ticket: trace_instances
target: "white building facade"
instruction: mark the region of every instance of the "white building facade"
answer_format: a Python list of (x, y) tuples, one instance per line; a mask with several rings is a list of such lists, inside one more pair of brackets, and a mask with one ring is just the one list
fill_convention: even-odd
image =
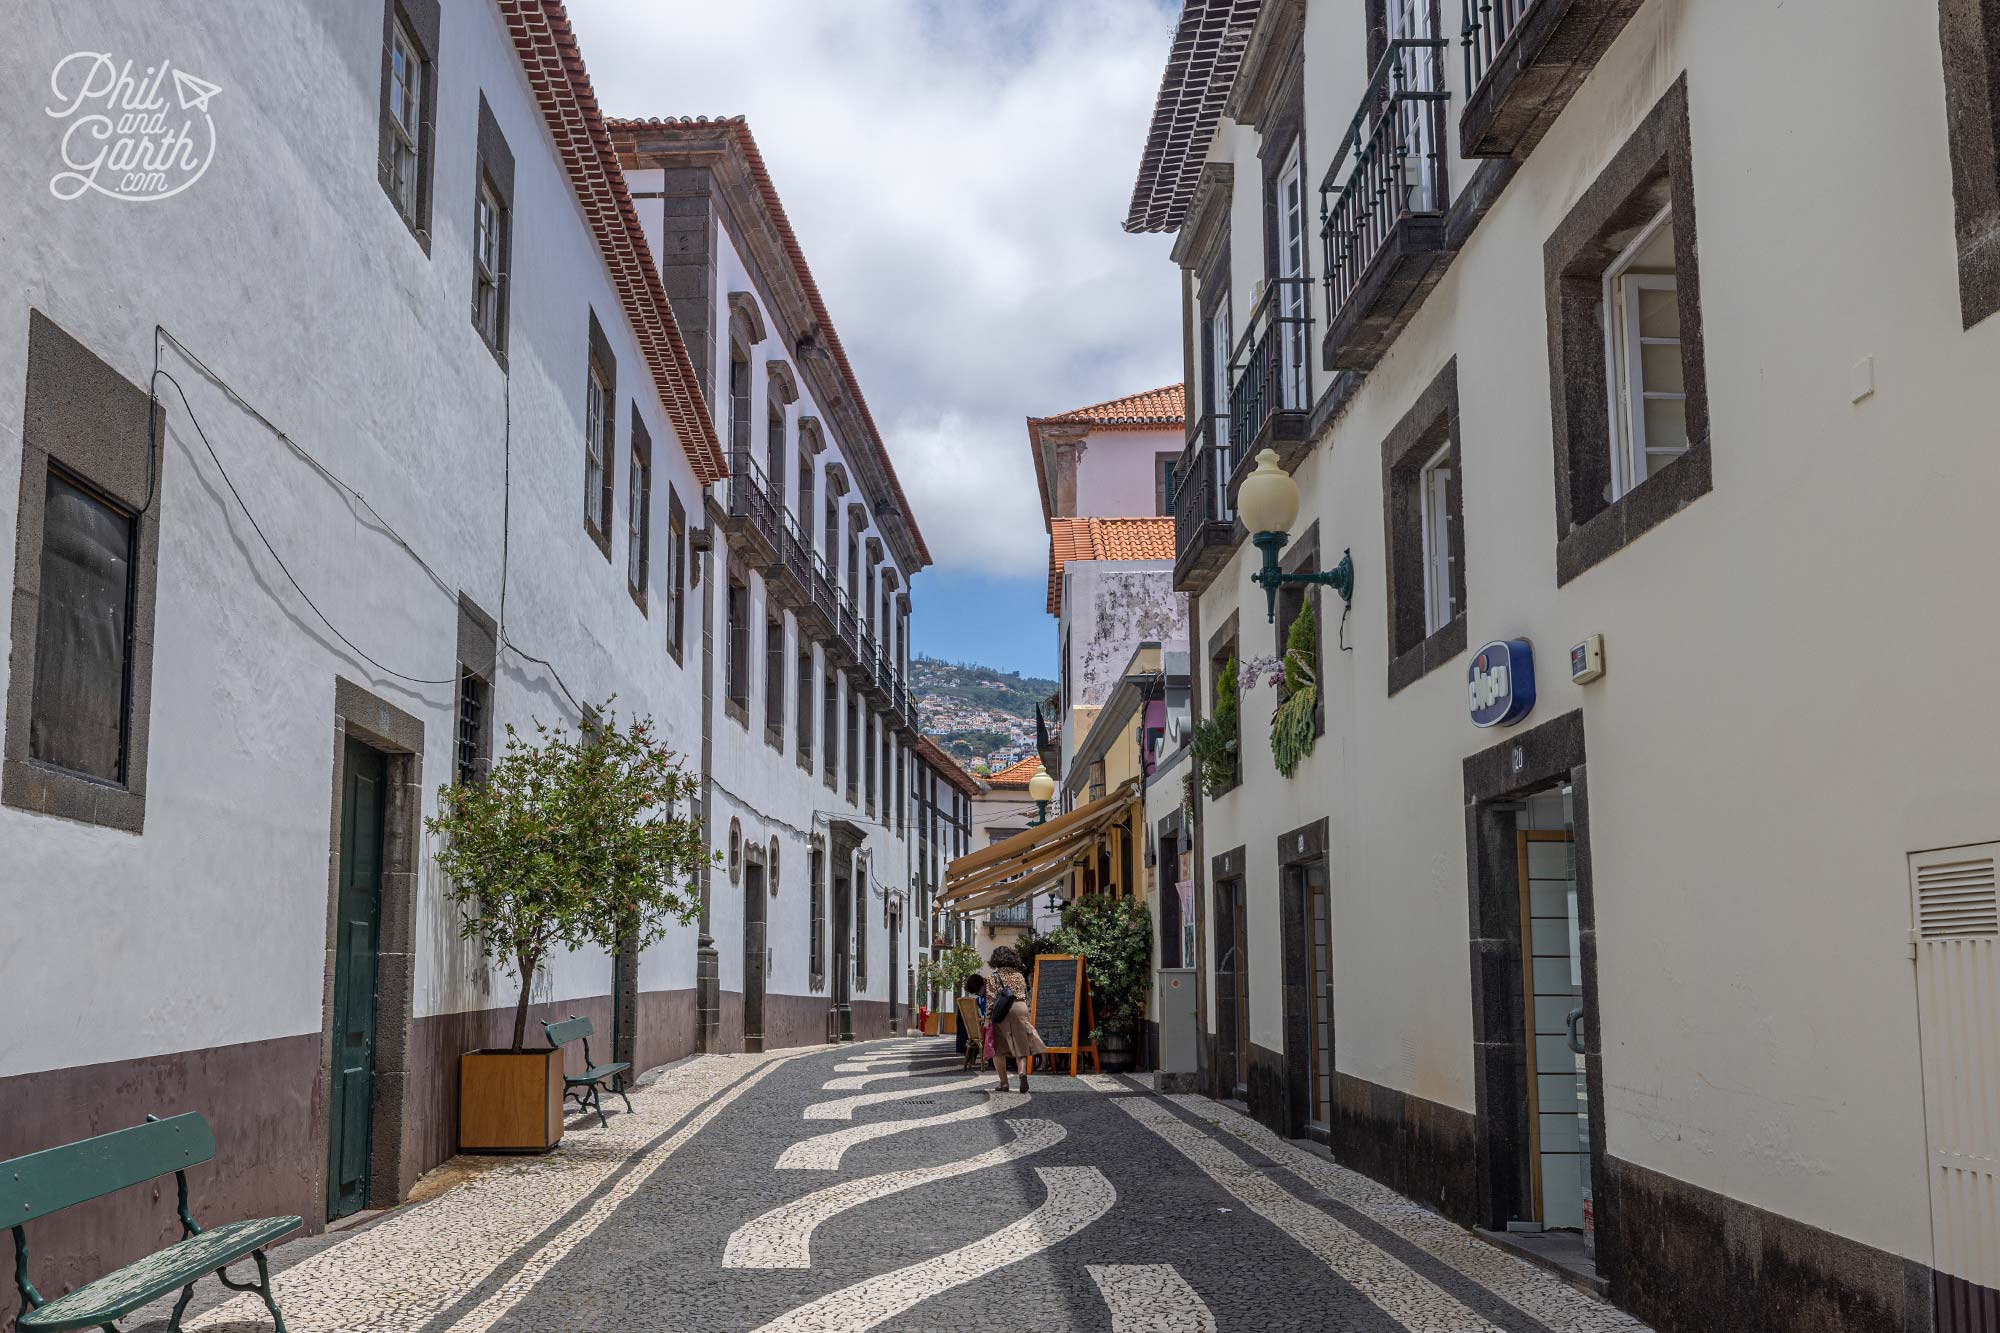
[[(1196, 803), (1193, 853), (1207, 1089), (1446, 1212), (1607, 1282), (1611, 1297), (1662, 1329), (1967, 1330), (2000, 1281), (1995, 865), (2000, 789), (1984, 738), (1990, 629), (1966, 610), (2000, 463), (1982, 446), (2000, 353), (1990, 72), (2000, 41), (1970, 4), (1784, 6), (1703, 0), (1461, 5), (1454, 0), (1189, 0), (1127, 228), (1178, 231), (1191, 411), (1175, 494), (1177, 586), (1191, 593), (1196, 706), (1212, 718), (1226, 667), (1241, 669), (1239, 770)], [(1289, 779), (1278, 775), (1264, 730), (1270, 696), (1244, 664), (1282, 654), (1291, 619), (1316, 607), (1317, 740)], [(1296, 481), (1303, 507), (1277, 553), (1282, 572), (1330, 572), (1351, 552), (1352, 604), (1329, 584), (1288, 585), (1270, 607), (1234, 499), (1265, 448)], [(1779, 54), (1781, 79), (1743, 58)]]
[(865, 400), (747, 123), (738, 118), (613, 122), (626, 174), (728, 454), (731, 477), (690, 520), (710, 533), (707, 573), (685, 652), (702, 666), (710, 839), (726, 852), (723, 873), (710, 875), (703, 928), (714, 951), (716, 1004), (703, 1007), (704, 1050), (751, 1050), (891, 1034), (907, 1026), (918, 919), (912, 896), (918, 861), (912, 819), (917, 713), (909, 686), (911, 581), (930, 559)]

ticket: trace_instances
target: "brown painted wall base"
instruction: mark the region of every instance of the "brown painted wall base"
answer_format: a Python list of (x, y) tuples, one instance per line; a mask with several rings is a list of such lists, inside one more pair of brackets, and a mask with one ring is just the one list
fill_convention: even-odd
[(1611, 1195), (1618, 1233), (1599, 1236), (1599, 1267), (1614, 1301), (1665, 1333), (1757, 1333), (1781, 1329), (1789, 1333), (1929, 1333), (1932, 1328), (1932, 1276), (1928, 1267), (1608, 1156), (1609, 1179), (1593, 1182), (1599, 1198)]
[[(192, 1211), (203, 1224), (294, 1213), (306, 1220), (299, 1237), (323, 1231), (326, 1206), (322, 1187), (327, 1153), (320, 1032), (297, 1036), (0, 1078), (0, 1160), (142, 1123), (146, 1115), (199, 1111), (211, 1122), (217, 1142), (216, 1159), (189, 1172)], [(180, 1238), (170, 1188), (163, 1202), (136, 1187), (62, 1212), (29, 1227), (32, 1280), (51, 1299)], [(514, 1009), (510, 1006), (414, 1020), (403, 1109), (406, 1141), (397, 1199), (371, 1199), (371, 1207), (400, 1201), (421, 1173), (447, 1160), (457, 1149), (458, 1059), (465, 1051), (510, 1044)], [(638, 1068), (653, 1067), (684, 1056), (694, 1048), (694, 992), (646, 992), (639, 997)], [(593, 1053), (606, 1060), (611, 1052), (611, 1001), (608, 995), (531, 1006), (528, 1044), (544, 1043), (540, 1022), (578, 1014), (594, 1023)], [(11, 1327), (11, 1299), (0, 1303), (0, 1327)], [(566, 1052), (571, 1073), (582, 1069), (580, 1048)]]
[[(327, 1154), (320, 1108), (320, 1033), (0, 1078), (0, 1160), (143, 1123), (145, 1116), (198, 1111), (209, 1120), (217, 1143), (216, 1158), (188, 1172), (192, 1212), (203, 1226), (251, 1217), (298, 1214), (318, 1231), (326, 1211), (319, 1187)], [(162, 1197), (137, 1186), (28, 1224), (32, 1281), (49, 1300), (180, 1238), (171, 1178)], [(11, 1328), (15, 1296), (10, 1287), (0, 1305), (0, 1327)]]

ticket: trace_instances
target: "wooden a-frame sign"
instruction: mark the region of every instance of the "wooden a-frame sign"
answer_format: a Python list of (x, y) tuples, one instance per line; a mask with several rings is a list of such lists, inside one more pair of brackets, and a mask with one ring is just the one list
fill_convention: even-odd
[(1047, 1046), (1046, 1057), (1066, 1056), (1071, 1074), (1079, 1073), (1081, 1059), (1086, 1052), (1092, 1062), (1092, 1072), (1102, 1073), (1097, 1046), (1088, 1036), (1095, 1029), (1094, 1008), (1090, 999), (1086, 962), (1082, 956), (1045, 954), (1036, 957), (1031, 990), (1030, 1022)]

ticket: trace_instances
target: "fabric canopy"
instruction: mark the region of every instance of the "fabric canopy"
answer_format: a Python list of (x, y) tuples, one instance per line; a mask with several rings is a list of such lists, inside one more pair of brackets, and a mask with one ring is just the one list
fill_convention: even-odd
[(1124, 815), (1137, 798), (1137, 782), (1127, 782), (1108, 795), (1007, 839), (949, 863), (943, 888), (936, 901), (938, 907), (961, 911), (1005, 906), (1026, 898), (1066, 876), (1072, 864), (1092, 847), (1103, 830)]

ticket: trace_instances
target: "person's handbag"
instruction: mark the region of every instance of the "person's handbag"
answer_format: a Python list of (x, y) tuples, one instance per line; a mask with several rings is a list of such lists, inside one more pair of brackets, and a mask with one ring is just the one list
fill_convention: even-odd
[(989, 1023), (996, 1026), (1004, 1021), (1018, 998), (1009, 986), (1002, 985), (997, 988), (997, 996), (989, 1003), (987, 1017)]

